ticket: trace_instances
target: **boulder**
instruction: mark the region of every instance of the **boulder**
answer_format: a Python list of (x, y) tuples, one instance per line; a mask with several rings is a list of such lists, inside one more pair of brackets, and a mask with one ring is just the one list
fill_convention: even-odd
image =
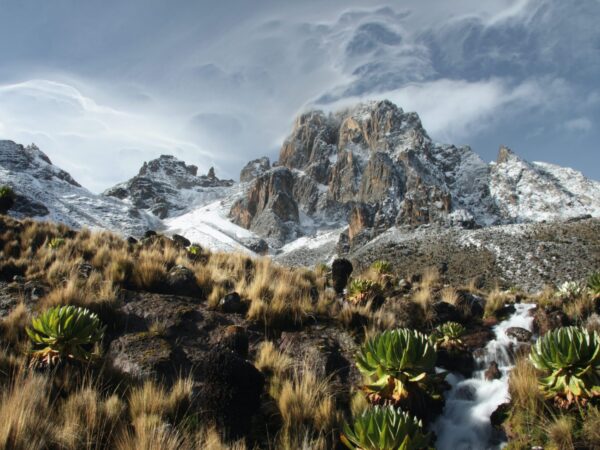
[(526, 329), (519, 327), (511, 327), (506, 330), (506, 335), (510, 337), (514, 338), (519, 342), (529, 342), (532, 337), (532, 332)]
[(124, 335), (112, 341), (106, 354), (111, 360), (114, 367), (124, 373), (134, 378), (143, 380), (150, 379), (161, 381), (172, 382), (179, 376), (189, 370), (189, 363), (183, 354), (175, 349), (166, 339), (148, 332), (142, 332)]
[(498, 364), (494, 361), (492, 361), (489, 366), (486, 370), (484, 374), (486, 380), (491, 381), (496, 379), (500, 379), (502, 375), (499, 369)]
[(178, 234), (173, 234), (171, 237), (174, 243), (181, 247), (185, 248), (190, 246), (191, 245), (191, 241), (183, 236), (182, 236)]
[(196, 276), (192, 270), (181, 265), (176, 265), (169, 270), (165, 279), (165, 293), (190, 297), (196, 297), (201, 296), (202, 292), (196, 280)]
[(246, 307), (242, 301), (240, 295), (236, 292), (231, 292), (223, 297), (219, 302), (219, 308), (222, 312), (227, 313), (231, 313), (242, 314), (246, 311)]

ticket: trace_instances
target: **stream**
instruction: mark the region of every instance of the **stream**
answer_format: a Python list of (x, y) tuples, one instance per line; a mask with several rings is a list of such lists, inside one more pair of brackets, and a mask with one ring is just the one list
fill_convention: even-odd
[[(466, 379), (459, 375), (450, 372), (446, 378), (452, 389), (446, 394), (446, 403), (443, 413), (433, 425), (433, 429), (438, 437), (436, 446), (438, 450), (495, 450), (503, 447), (503, 436), (495, 436), (489, 418), (499, 405), (509, 400), (508, 385), (508, 375), (514, 364), (509, 351), (510, 346), (516, 344), (516, 340), (506, 335), (506, 330), (511, 327), (520, 327), (531, 331), (533, 322), (530, 312), (535, 308), (535, 304), (516, 304), (514, 313), (507, 319), (497, 324), (493, 329), (496, 337), (487, 344), (481, 357), (476, 358), (476, 368), (471, 378)], [(494, 360), (497, 363), (502, 375), (500, 379), (489, 381), (485, 379), (484, 372)]]

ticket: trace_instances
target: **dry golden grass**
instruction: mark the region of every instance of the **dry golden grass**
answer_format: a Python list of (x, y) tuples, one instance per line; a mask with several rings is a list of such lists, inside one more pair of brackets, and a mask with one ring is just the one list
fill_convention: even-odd
[(283, 381), (289, 374), (293, 365), (293, 360), (289, 356), (277, 349), (272, 341), (265, 341), (260, 344), (255, 361), (255, 367), (266, 375), (269, 381), (269, 391), (272, 396), (276, 397), (280, 391)]
[(435, 267), (429, 267), (423, 270), (420, 284), (421, 288), (425, 290), (427, 289), (431, 289), (437, 286), (440, 280), (440, 275), (439, 270)]
[(53, 440), (55, 430), (50, 421), (51, 413), (49, 399), (46, 395), (48, 388), (48, 380), (39, 375), (27, 376), (19, 375), (8, 389), (0, 394), (0, 449), (25, 450), (34, 450), (47, 448)]
[(452, 306), (458, 307), (461, 299), (458, 293), (457, 289), (451, 286), (445, 286), (440, 292), (440, 296), (441, 300), (448, 303), (454, 305)]
[(505, 306), (508, 300), (508, 296), (504, 292), (499, 289), (499, 287), (496, 287), (487, 294), (485, 300), (484, 317), (495, 317), (500, 310)]
[(246, 450), (245, 442), (241, 441), (225, 444), (218, 432), (213, 427), (198, 433), (195, 442), (194, 449), (211, 450)]
[(563, 304), (563, 311), (572, 321), (580, 323), (586, 320), (589, 316), (595, 312), (596, 308), (596, 304), (594, 299), (590, 294), (585, 293), (574, 299), (566, 300)]
[(548, 449), (565, 450), (573, 450), (575, 449), (572, 432), (574, 428), (573, 418), (566, 416), (559, 416), (550, 420), (544, 427), (547, 433), (549, 441)]
[(509, 379), (509, 390), (513, 404), (520, 408), (532, 413), (536, 413), (540, 409), (543, 402), (543, 398), (540, 392), (538, 384), (538, 374), (535, 368), (527, 358), (523, 357), (516, 360), (514, 369), (511, 371)]
[(429, 323), (433, 322), (436, 318), (434, 308), (433, 309), (434, 300), (430, 286), (432, 285), (428, 283), (422, 285), (413, 295), (412, 300), (421, 308), (425, 322)]
[(30, 320), (30, 315), (27, 308), (23, 302), (20, 302), (4, 319), (0, 320), (0, 335), (4, 340), (12, 345), (18, 345), (25, 337), (25, 328)]
[(600, 448), (600, 411), (595, 407), (588, 407), (585, 418), (583, 422), (582, 433), (583, 440), (589, 449), (596, 449)]

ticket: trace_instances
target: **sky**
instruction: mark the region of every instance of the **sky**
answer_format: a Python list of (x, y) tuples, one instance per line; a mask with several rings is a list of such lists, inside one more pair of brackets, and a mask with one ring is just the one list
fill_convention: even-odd
[(495, 160), (500, 145), (506, 145), (527, 160), (548, 162), (574, 168), (599, 181), (600, 175), (600, 0), (387, 0), (301, 0), (179, 0), (175, 2), (164, 0), (0, 0), (0, 138), (26, 144), (35, 143), (59, 166), (92, 191), (99, 192), (136, 174), (143, 162), (168, 153), (197, 166), (202, 174), (214, 165), (218, 177), (238, 179), (240, 169), (249, 160), (265, 155), (274, 160), (298, 113), (314, 108), (332, 111), (361, 101), (389, 99), (406, 111), (417, 111), (429, 135), (437, 142), (471, 146), (485, 161)]

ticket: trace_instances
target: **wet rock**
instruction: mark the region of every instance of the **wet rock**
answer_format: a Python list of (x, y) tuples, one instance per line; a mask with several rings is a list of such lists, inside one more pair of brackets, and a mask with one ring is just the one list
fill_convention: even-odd
[(474, 401), (476, 398), (476, 390), (473, 386), (469, 385), (464, 385), (459, 388), (456, 391), (455, 395), (457, 400)]
[(190, 269), (181, 265), (176, 265), (168, 271), (165, 281), (165, 293), (190, 297), (197, 297), (202, 294), (201, 290), (198, 286), (194, 272)]
[(532, 339), (532, 334), (530, 331), (520, 327), (511, 327), (506, 330), (506, 335), (510, 337), (514, 338), (519, 342), (528, 342)]
[(240, 296), (237, 292), (232, 292), (223, 297), (219, 302), (219, 307), (222, 312), (229, 313), (244, 313), (246, 308)]
[(334, 260), (332, 264), (332, 270), (331, 270), (333, 286), (337, 294), (341, 294), (345, 288), (347, 284), (349, 278), (353, 270), (353, 264), (348, 260), (343, 258)]
[(185, 248), (190, 246), (191, 245), (191, 241), (183, 236), (182, 236), (178, 234), (173, 234), (171, 237), (174, 243), (181, 247)]
[(201, 417), (206, 421), (215, 423), (219, 429), (223, 429), (229, 439), (235, 439), (247, 435), (251, 427), (252, 417), (260, 409), (260, 401), (264, 386), (264, 377), (254, 366), (236, 354), (226, 349), (220, 348), (215, 348), (207, 354), (197, 372), (197, 376), (201, 381), (198, 391), (199, 404)]
[(509, 416), (511, 408), (511, 403), (504, 403), (499, 405), (497, 409), (493, 412), (490, 418), (491, 423), (493, 427), (498, 428), (502, 425)]
[(494, 339), (495, 335), (491, 329), (486, 327), (481, 327), (470, 331), (461, 338), (465, 347), (473, 352), (476, 349), (484, 348), (490, 340)]
[(493, 361), (486, 370), (484, 374), (486, 380), (491, 381), (496, 379), (500, 379), (502, 375), (497, 363)]

